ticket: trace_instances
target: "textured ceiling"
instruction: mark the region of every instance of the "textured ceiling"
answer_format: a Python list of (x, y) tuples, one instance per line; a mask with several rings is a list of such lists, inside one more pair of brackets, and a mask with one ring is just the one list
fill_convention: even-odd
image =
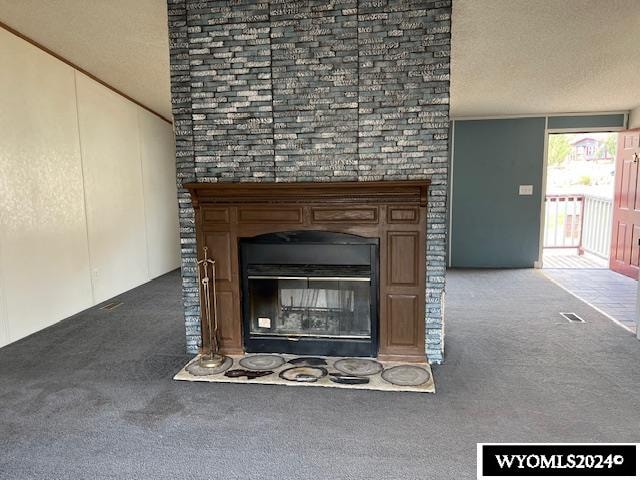
[(0, 21), (39, 43), (107, 83), (167, 118), (171, 118), (167, 21), (167, 5), (165, 0), (0, 0)]
[(627, 110), (640, 104), (640, 0), (453, 0), (451, 96), (453, 116), (471, 116)]
[[(626, 110), (640, 105), (640, 55), (636, 52), (640, 41), (640, 0), (454, 0), (452, 54), (452, 115), (456, 117), (540, 113)], [(0, 21), (38, 42), (169, 119), (170, 103), (166, 0), (0, 0)]]

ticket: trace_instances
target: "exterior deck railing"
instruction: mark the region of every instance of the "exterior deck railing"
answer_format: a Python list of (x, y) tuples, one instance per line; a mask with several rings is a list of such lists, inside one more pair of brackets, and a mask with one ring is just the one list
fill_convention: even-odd
[(608, 259), (611, 239), (612, 205), (612, 200), (606, 198), (589, 195), (547, 195), (545, 199), (545, 215), (544, 248), (578, 248), (580, 255), (585, 251)]
[(588, 252), (604, 258), (609, 258), (610, 254), (612, 230), (612, 199), (588, 195), (585, 196), (583, 222), (582, 231), (582, 249)]
[(579, 248), (582, 242), (582, 223), (584, 203), (584, 195), (547, 195), (545, 199), (545, 221), (544, 244), (544, 248)]

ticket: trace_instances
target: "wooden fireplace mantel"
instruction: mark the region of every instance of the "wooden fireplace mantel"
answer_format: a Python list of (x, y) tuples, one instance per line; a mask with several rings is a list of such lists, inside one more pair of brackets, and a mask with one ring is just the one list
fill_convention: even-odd
[[(190, 183), (183, 186), (190, 191), (195, 214), (196, 234), (199, 259), (206, 244), (217, 265), (217, 302), (223, 352), (230, 354), (243, 354), (240, 270), (238, 247), (239, 239), (269, 233), (300, 230), (314, 230), (338, 232), (376, 238), (380, 240), (379, 291), (379, 358), (383, 360), (425, 361), (425, 339), (426, 224), (428, 180), (413, 181), (289, 183)], [(202, 324), (204, 338), (207, 339), (206, 325)]]
[(195, 208), (199, 202), (208, 203), (299, 203), (328, 202), (341, 204), (356, 203), (411, 203), (426, 207), (427, 201), (427, 193), (429, 182), (425, 181), (342, 182), (284, 183), (189, 183), (184, 185), (191, 193)]

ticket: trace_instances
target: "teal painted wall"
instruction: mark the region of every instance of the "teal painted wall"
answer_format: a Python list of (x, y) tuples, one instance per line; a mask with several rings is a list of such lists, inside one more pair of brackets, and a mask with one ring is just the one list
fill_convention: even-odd
[[(512, 119), (456, 121), (454, 127), (453, 148), (451, 216), (451, 266), (456, 267), (470, 267), (509, 268), (532, 267), (538, 258), (539, 251), (541, 194), (544, 158), (545, 117)], [(533, 196), (522, 196), (518, 195), (519, 185), (533, 185)]]
[(591, 128), (623, 128), (625, 125), (625, 114), (603, 114), (601, 115), (595, 115), (549, 116), (548, 119), (548, 129), (568, 129)]

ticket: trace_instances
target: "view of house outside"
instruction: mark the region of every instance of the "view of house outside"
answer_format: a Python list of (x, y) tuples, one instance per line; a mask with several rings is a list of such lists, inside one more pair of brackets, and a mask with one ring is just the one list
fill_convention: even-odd
[(587, 134), (554, 134), (549, 136), (548, 150), (547, 195), (565, 195), (588, 194), (612, 199), (614, 184), (615, 162), (617, 146), (617, 133), (589, 133)]

